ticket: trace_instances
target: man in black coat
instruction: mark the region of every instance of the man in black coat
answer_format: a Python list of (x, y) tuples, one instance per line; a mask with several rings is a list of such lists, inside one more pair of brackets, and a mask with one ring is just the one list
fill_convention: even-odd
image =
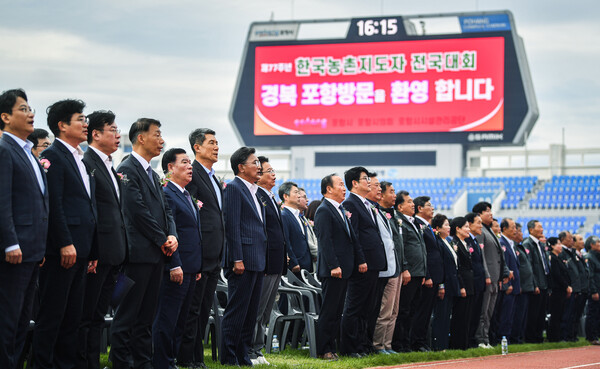
[(347, 299), (342, 320), (341, 343), (341, 353), (346, 355), (357, 356), (374, 352), (372, 340), (368, 333), (368, 320), (376, 302), (376, 288), (379, 272), (387, 269), (387, 262), (385, 254), (385, 250), (376, 221), (376, 208), (364, 197), (371, 191), (369, 172), (363, 167), (355, 167), (345, 171), (345, 184), (351, 191), (350, 196), (341, 204), (352, 214), (350, 221), (358, 240), (360, 251), (364, 256), (365, 264), (358, 268), (358, 273), (353, 274), (348, 283)]
[(530, 235), (523, 243), (524, 249), (529, 252), (531, 258), (534, 281), (534, 292), (530, 297), (525, 334), (525, 341), (529, 343), (542, 343), (548, 297), (548, 291), (549, 287), (548, 280), (550, 271), (548, 254), (545, 249), (545, 244), (540, 241), (543, 236), (543, 225), (537, 220), (531, 220), (526, 224)]
[(525, 320), (529, 305), (529, 300), (534, 290), (534, 280), (530, 254), (528, 250), (524, 248), (522, 244), (523, 238), (522, 228), (521, 224), (516, 223), (516, 235), (513, 240), (515, 245), (515, 253), (517, 257), (519, 265), (519, 271), (521, 294), (517, 295), (515, 299), (515, 313), (510, 338), (510, 343), (523, 343), (525, 327)]
[(276, 201), (275, 196), (271, 191), (275, 184), (276, 178), (275, 170), (272, 167), (267, 158), (263, 156), (257, 157), (261, 163), (262, 173), (257, 183), (258, 187), (257, 196), (264, 205), (265, 209), (267, 241), (266, 264), (262, 285), (262, 290), (257, 315), (256, 327), (249, 354), (251, 361), (257, 364), (269, 364), (261, 352), (265, 345), (265, 337), (266, 327), (269, 321), (281, 279), (281, 275), (287, 270), (286, 239), (280, 211)]
[(573, 247), (574, 243), (574, 236), (568, 231), (563, 231), (559, 233), (558, 237), (562, 246), (562, 251), (558, 256), (566, 265), (569, 275), (573, 292), (566, 300), (563, 316), (561, 321), (560, 334), (561, 340), (570, 341), (574, 341), (577, 334), (576, 329), (579, 324), (575, 325), (576, 309), (577, 300), (581, 298), (582, 286), (583, 282), (579, 265), (579, 257)]
[(427, 256), (427, 274), (421, 290), (421, 298), (418, 306), (411, 333), (411, 348), (416, 351), (430, 351), (427, 336), (431, 316), (435, 303), (443, 299), (445, 294), (444, 277), (444, 262), (442, 256), (442, 252), (430, 223), (433, 217), (434, 209), (429, 196), (420, 196), (414, 199), (415, 209), (415, 224), (422, 229), (423, 238), (425, 243)]
[(44, 169), (31, 153), (33, 145), (27, 138), (33, 131), (34, 114), (27, 101), (27, 96), (23, 90), (7, 90), (0, 95), (0, 130), (4, 131), (0, 143), (0, 240), (0, 249), (3, 253), (0, 263), (0, 368), (15, 368), (22, 350), (32, 314), (35, 286), (38, 278), (39, 264), (44, 257), (48, 227), (49, 200), (48, 195), (48, 185)]
[(481, 235), (483, 227), (481, 217), (477, 214), (471, 212), (465, 215), (470, 229), (470, 235), (464, 240), (474, 250), (471, 257), (473, 273), (474, 291), (471, 320), (469, 326), (469, 343), (470, 347), (477, 347), (478, 343), (475, 339), (475, 334), (479, 325), (483, 301), (483, 294), (487, 285), (491, 284), (491, 280), (488, 273), (486, 264), (483, 257), (482, 244), (479, 243), (476, 237)]
[(346, 298), (348, 280), (352, 275), (356, 265), (360, 265), (364, 273), (365, 262), (349, 219), (351, 215), (341, 204), (345, 197), (346, 190), (342, 178), (332, 173), (321, 180), (321, 192), (325, 198), (315, 213), (315, 232), (317, 236), (319, 245), (318, 254), (318, 276), (322, 283), (322, 293), (323, 297), (321, 309), (316, 327), (317, 355), (324, 360), (337, 360), (336, 347), (336, 340), (340, 331), (340, 322)]
[[(202, 341), (213, 303), (216, 288), (220, 273), (223, 256), (225, 226), (222, 209), (223, 186), (216, 176), (213, 166), (218, 160), (219, 145), (213, 130), (206, 128), (199, 128), (190, 133), (189, 141), (195, 156), (193, 167), (192, 181), (185, 187), (192, 196), (203, 203), (203, 207), (200, 213), (203, 245), (202, 252), (202, 278), (197, 282), (185, 329), (177, 359), (178, 365), (186, 367), (205, 367), (204, 360), (204, 350)], [(219, 343), (212, 342), (213, 347)]]
[(159, 292), (166, 260), (165, 256), (170, 257), (177, 249), (178, 245), (176, 229), (169, 206), (161, 187), (158, 176), (152, 169), (149, 161), (160, 154), (164, 143), (160, 130), (160, 121), (149, 118), (139, 118), (129, 129), (129, 138), (133, 145), (133, 153), (120, 164), (117, 171), (127, 177), (122, 197), (128, 244), (128, 264), (124, 267), (125, 276), (136, 282), (121, 302), (116, 312), (111, 329), (111, 348), (110, 355), (114, 369), (129, 368), (129, 358), (133, 359), (134, 368), (151, 368), (152, 352), (152, 326), (159, 298)]
[(108, 310), (120, 266), (125, 261), (127, 244), (125, 226), (121, 203), (121, 179), (113, 167), (112, 154), (118, 149), (120, 140), (120, 132), (115, 122), (115, 115), (109, 111), (96, 111), (88, 116), (88, 140), (89, 147), (84, 156), (83, 161), (93, 173), (96, 184), (95, 198), (97, 206), (98, 220), (97, 232), (98, 242), (98, 264), (95, 273), (88, 274), (85, 283), (85, 294), (82, 319), (79, 328), (78, 368), (99, 368), (102, 332), (105, 322), (104, 318)]
[(78, 100), (61, 100), (48, 108), (48, 125), (54, 134), (56, 139), (51, 147), (44, 151), (44, 156), (51, 164), (47, 172), (50, 201), (49, 229), (45, 263), (40, 272), (40, 290), (41, 302), (33, 337), (34, 364), (36, 368), (70, 368), (75, 364), (77, 348), (77, 332), (82, 312), (86, 273), (95, 272), (97, 262), (95, 188), (94, 174), (83, 163), (83, 151), (78, 145), (87, 139), (87, 120), (83, 112), (85, 104)]
[(404, 255), (407, 262), (406, 270), (408, 271), (408, 278), (403, 276), (403, 287), (400, 295), (399, 310), (393, 337), (392, 345), (393, 351), (404, 352), (411, 352), (411, 347), (410, 343), (411, 331), (421, 295), (421, 290), (427, 274), (427, 254), (421, 227), (415, 224), (414, 216), (414, 204), (413, 200), (407, 191), (402, 190), (397, 193), (395, 206), (399, 213), (399, 222), (401, 223), (402, 235), (404, 246)]

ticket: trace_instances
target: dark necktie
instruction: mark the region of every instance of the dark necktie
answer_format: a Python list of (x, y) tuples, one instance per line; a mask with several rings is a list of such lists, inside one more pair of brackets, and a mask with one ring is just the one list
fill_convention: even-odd
[(345, 208), (340, 204), (339, 209), (341, 210), (342, 214), (342, 215), (346, 229), (347, 233), (350, 235), (349, 225), (348, 224), (348, 220), (345, 214), (346, 214)]
[(151, 167), (152, 166), (148, 166), (147, 171), (148, 176), (151, 184), (155, 187), (155, 184), (153, 175), (153, 171)]
[(194, 204), (188, 191), (186, 190), (183, 191), (184, 195), (188, 201), (191, 206), (191, 208), (195, 218), (197, 219), (197, 213), (196, 208)]

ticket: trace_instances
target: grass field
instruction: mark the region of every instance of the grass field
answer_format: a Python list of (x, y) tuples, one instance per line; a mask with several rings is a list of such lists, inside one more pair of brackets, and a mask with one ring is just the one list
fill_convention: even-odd
[[(285, 350), (278, 354), (270, 354), (264, 355), (272, 366), (262, 365), (255, 366), (258, 368), (299, 369), (319, 368), (354, 369), (382, 366), (387, 366), (410, 363), (476, 357), (501, 354), (501, 348), (499, 344), (492, 349), (483, 349), (479, 348), (466, 350), (450, 350), (442, 352), (433, 352), (423, 353), (419, 352), (388, 355), (373, 355), (359, 359), (345, 358), (341, 357), (339, 361), (331, 362), (310, 358), (308, 350)], [(517, 344), (509, 346), (509, 353), (525, 352), (585, 346), (589, 345), (588, 341), (581, 339), (576, 342), (566, 342), (535, 344)], [(225, 366), (211, 360), (210, 357), (211, 353), (210, 348), (206, 345), (205, 350), (206, 363), (209, 368), (233, 368), (230, 366)], [(105, 353), (101, 358), (101, 367), (111, 366)]]

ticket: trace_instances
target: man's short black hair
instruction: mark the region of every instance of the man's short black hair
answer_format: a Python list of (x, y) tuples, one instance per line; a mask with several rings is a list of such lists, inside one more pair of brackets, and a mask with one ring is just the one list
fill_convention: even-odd
[(377, 177), (377, 172), (368, 172), (367, 174), (369, 178), (372, 178)]
[(476, 217), (479, 217), (480, 215), (473, 212), (471, 212), (465, 215), (465, 219), (467, 219), (467, 222), (472, 223), (470, 224), (474, 223)]
[(515, 223), (515, 225), (517, 229), (518, 230), (522, 229), (522, 227), (521, 223)]
[(235, 151), (230, 158), (231, 168), (236, 176), (239, 172), (239, 165), (246, 163), (248, 157), (256, 152), (255, 148), (246, 147), (244, 146)]
[(149, 118), (140, 118), (131, 125), (129, 132), (129, 138), (132, 145), (135, 145), (137, 142), (138, 135), (145, 132), (148, 132), (152, 125), (156, 125), (157, 127), (161, 127), (160, 121), (155, 119)]
[(91, 144), (94, 130), (103, 131), (105, 125), (112, 125), (115, 120), (115, 115), (112, 111), (98, 110), (100, 111), (95, 111), (88, 116), (88, 135), (87, 142)]
[(332, 173), (322, 178), (321, 183), (321, 194), (324, 195), (327, 193), (327, 187), (332, 187), (333, 189), (333, 177), (338, 175), (336, 173)]
[(489, 207), (491, 210), (492, 206), (489, 202), (482, 201), (474, 205), (472, 209), (472, 212), (480, 215), (482, 213), (488, 209)]
[(344, 174), (344, 178), (345, 184), (348, 190), (352, 190), (352, 182), (355, 181), (359, 181), (362, 173), (364, 173), (368, 176), (369, 172), (366, 168), (359, 166), (348, 169)]
[(261, 167), (266, 161), (268, 164), (269, 160), (267, 157), (263, 156), (259, 156), (257, 157), (261, 164)]
[(405, 201), (405, 197), (409, 195), (409, 192), (405, 190), (401, 190), (396, 194), (395, 207), (397, 209), (399, 205), (403, 204)]
[(188, 138), (192, 150), (195, 154), (194, 145), (198, 144), (202, 145), (206, 138), (206, 135), (211, 134), (209, 135), (214, 135), (216, 134), (214, 130), (207, 128), (198, 128), (200, 129), (196, 129), (190, 133)]
[(298, 187), (296, 183), (290, 181), (286, 181), (288, 182), (285, 182), (281, 185), (280, 186), (278, 190), (278, 194), (281, 200), (281, 201), (285, 201), (284, 199), (284, 195), (288, 195), (289, 196), (291, 191), (293, 187)]
[[(3, 92), (0, 96), (0, 114), (5, 113), (12, 115), (12, 109), (13, 109), (18, 97), (22, 98), (26, 101), (28, 101), (26, 93), (23, 89), (10, 89), (12, 90), (7, 90)], [(4, 130), (5, 124), (0, 118), (0, 130)]]
[(165, 174), (169, 171), (168, 169), (168, 165), (176, 162), (177, 158), (177, 155), (182, 154), (186, 154), (185, 150), (181, 148), (172, 148), (168, 150), (163, 154), (161, 163), (163, 171)]
[(45, 129), (37, 128), (26, 138), (33, 143), (35, 149), (38, 145), (40, 139), (44, 139), (49, 137), (49, 133)]
[(48, 126), (57, 139), (60, 135), (60, 131), (58, 127), (58, 122), (63, 122), (70, 126), (71, 120), (73, 115), (82, 113), (86, 105), (82, 100), (67, 99), (56, 102), (47, 108), (47, 122)]
[(450, 223), (450, 234), (451, 236), (455, 236), (457, 235), (456, 230), (458, 228), (462, 228), (466, 223), (467, 225), (467, 219), (464, 217), (454, 217)]
[(415, 214), (418, 214), (419, 212), (418, 208), (421, 207), (425, 207), (425, 204), (430, 201), (431, 198), (428, 196), (420, 196), (413, 199), (413, 200), (415, 208), (414, 207)]

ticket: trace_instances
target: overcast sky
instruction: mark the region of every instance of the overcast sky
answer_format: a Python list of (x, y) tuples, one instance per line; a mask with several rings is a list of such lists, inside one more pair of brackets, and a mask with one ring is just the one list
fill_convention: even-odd
[(231, 127), (228, 115), (249, 24), (254, 21), (283, 20), (325, 19), (388, 15), (409, 15), (508, 9), (513, 13), (518, 33), (524, 41), (540, 112), (540, 116), (529, 139), (528, 147), (547, 148), (549, 143), (560, 143), (562, 128), (566, 128), (567, 147), (598, 147), (600, 139), (600, 74), (597, 69), (600, 58), (600, 3), (596, 0), (569, 1), (529, 0), (504, 1), (470, 0), (369, 1), (349, 0), (280, 0), (224, 1), (184, 0), (154, 1), (150, 0), (60, 1), (24, 0), (14, 1), (0, 0), (2, 19), (0, 23), (0, 91), (21, 86), (27, 91), (32, 106), (37, 110), (36, 127), (46, 128), (45, 108), (55, 101), (65, 98), (78, 98), (87, 102), (86, 112), (108, 108), (117, 114), (117, 123), (125, 132), (136, 118), (144, 116), (160, 119), (168, 146), (182, 146), (187, 149), (187, 135), (193, 128), (210, 127), (217, 131), (223, 153), (231, 152), (241, 145)]

